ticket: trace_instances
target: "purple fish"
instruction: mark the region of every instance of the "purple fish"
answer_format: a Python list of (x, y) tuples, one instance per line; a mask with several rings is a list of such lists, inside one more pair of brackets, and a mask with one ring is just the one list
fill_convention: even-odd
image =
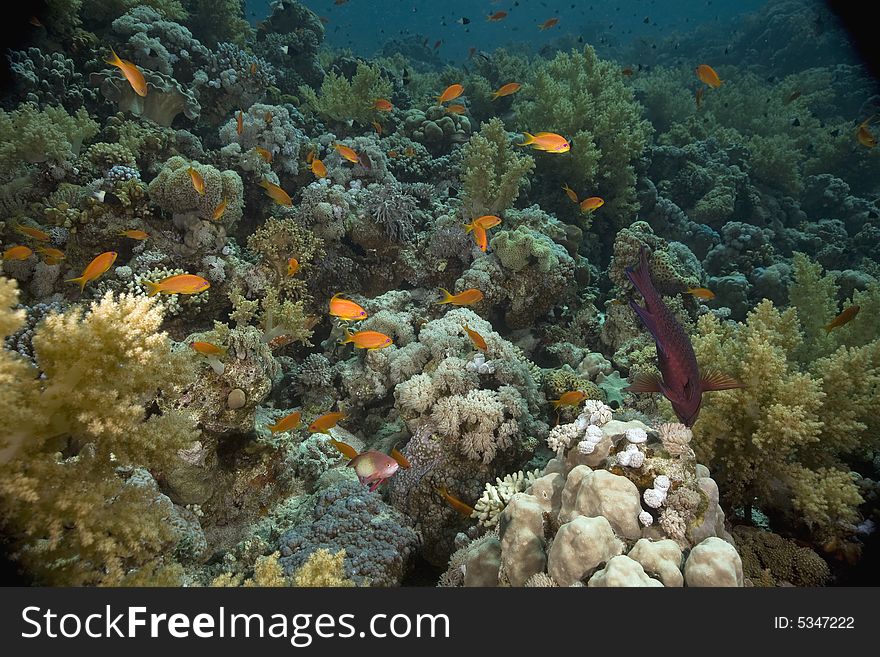
[(645, 308), (630, 300), (629, 304), (642, 321), (655, 340), (658, 357), (658, 367), (662, 376), (644, 373), (638, 373), (626, 391), (638, 393), (662, 393), (670, 402), (680, 421), (688, 427), (693, 426), (699, 414), (703, 392), (744, 387), (742, 383), (731, 377), (715, 372), (707, 372), (701, 376), (691, 341), (687, 333), (661, 299), (651, 279), (648, 262), (647, 249), (643, 247), (640, 252), (640, 261), (637, 267), (626, 267), (626, 276), (644, 298)]
[(362, 484), (370, 484), (369, 491), (373, 491), (386, 480), (395, 474), (400, 467), (397, 461), (382, 452), (374, 451), (368, 451), (360, 454), (350, 460), (347, 466), (353, 468)]

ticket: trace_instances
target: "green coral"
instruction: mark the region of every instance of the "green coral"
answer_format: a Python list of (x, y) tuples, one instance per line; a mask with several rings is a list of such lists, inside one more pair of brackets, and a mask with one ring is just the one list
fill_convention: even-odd
[[(162, 556), (171, 553), (180, 537), (171, 519), (173, 508), (141, 467), (162, 469), (179, 449), (190, 446), (199, 435), (194, 423), (186, 414), (147, 412), (158, 396), (173, 394), (193, 376), (187, 359), (172, 353), (169, 337), (158, 331), (163, 315), (151, 299), (115, 298), (109, 294), (86, 309), (79, 307), (46, 317), (33, 336), (36, 366), (9, 350), (0, 350), (0, 381), (5, 392), (0, 400), (0, 443), (2, 524), (14, 556), (40, 584), (117, 585), (133, 581), (169, 581), (179, 568)], [(17, 329), (23, 321), (22, 312), (8, 310), (18, 297), (13, 283), (0, 278), (0, 328), (4, 336)]]
[(35, 103), (24, 103), (10, 113), (0, 109), (0, 166), (3, 170), (0, 179), (5, 180), (21, 168), (23, 162), (32, 164), (44, 162), (59, 163), (71, 160), (79, 154), (83, 142), (92, 138), (98, 131), (98, 124), (90, 118), (87, 111), (81, 108), (72, 116), (62, 107), (47, 107), (41, 111)]
[(510, 144), (502, 120), (493, 117), (489, 122), (483, 124), (479, 133), (474, 135), (463, 148), (463, 180), (462, 203), (466, 218), (473, 218), (488, 214), (497, 214), (511, 207), (517, 198), (525, 178), (533, 171), (535, 165), (533, 157), (516, 153)]
[[(148, 190), (150, 200), (164, 210), (174, 214), (192, 214), (203, 220), (213, 221), (213, 214), (218, 205), (225, 200), (227, 204), (220, 221), (227, 227), (233, 226), (241, 219), (243, 212), (243, 184), (238, 173), (230, 170), (220, 171), (212, 166), (189, 160), (180, 156), (173, 156), (168, 160), (155, 178), (149, 183)], [(191, 167), (200, 174), (204, 182), (204, 193), (200, 195), (195, 188), (189, 171)]]
[(741, 525), (733, 528), (732, 532), (738, 552), (742, 558), (744, 575), (750, 579), (755, 586), (766, 586), (791, 585), (802, 587), (824, 586), (831, 578), (830, 570), (824, 560), (810, 548), (803, 547), (774, 533)]
[(213, 48), (220, 42), (231, 42), (243, 47), (253, 34), (253, 30), (244, 15), (244, 4), (238, 0), (183, 0), (185, 6), (189, 13), (189, 18), (185, 23), (196, 38), (207, 46)]
[(374, 108), (375, 101), (380, 98), (387, 99), (392, 93), (392, 83), (383, 76), (379, 68), (363, 62), (358, 62), (356, 71), (351, 80), (332, 71), (327, 74), (317, 94), (312, 88), (304, 85), (300, 87), (300, 94), (307, 105), (322, 118), (342, 123), (351, 121), (364, 125), (369, 125), (371, 121), (381, 118), (382, 112)]
[(562, 249), (546, 236), (524, 226), (521, 226), (515, 230), (501, 230), (490, 242), (492, 250), (505, 269), (518, 272), (532, 265), (539, 271), (545, 273), (550, 271), (559, 265), (559, 253)]
[[(749, 314), (744, 324), (722, 324), (712, 315), (701, 316), (693, 343), (699, 361), (743, 380), (745, 389), (715, 393), (705, 396), (700, 417), (694, 428), (694, 448), (700, 461), (710, 466), (728, 504), (748, 508), (758, 499), (766, 511), (789, 513), (815, 530), (817, 536), (847, 535), (859, 520), (858, 507), (862, 500), (844, 459), (876, 443), (880, 425), (874, 412), (880, 400), (880, 339), (858, 346), (839, 346), (830, 356), (804, 362), (804, 333), (795, 307), (781, 312), (766, 299)], [(813, 290), (816, 296), (828, 294), (830, 290)]]
[(638, 210), (635, 194), (635, 175), (633, 165), (648, 143), (651, 133), (651, 125), (641, 117), (641, 107), (634, 99), (632, 89), (625, 84), (618, 65), (610, 61), (600, 60), (591, 46), (586, 46), (582, 52), (559, 53), (554, 59), (541, 65), (536, 74), (515, 97), (514, 106), (521, 129), (530, 132), (549, 131), (561, 134), (572, 142), (571, 150), (567, 156), (550, 155), (542, 156), (542, 166), (556, 174), (556, 179), (565, 181), (582, 196), (600, 196), (607, 202), (599, 212), (618, 226), (628, 225)]

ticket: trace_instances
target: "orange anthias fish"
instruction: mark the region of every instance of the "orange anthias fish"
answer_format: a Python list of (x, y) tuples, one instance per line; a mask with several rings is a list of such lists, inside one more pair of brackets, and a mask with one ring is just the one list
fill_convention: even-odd
[(121, 231), (117, 234), (120, 236), (141, 241), (147, 239), (150, 235), (143, 230), (133, 229)]
[(50, 235), (43, 231), (32, 227), (18, 224), (15, 228), (16, 231), (35, 240), (46, 242), (50, 241), (51, 237)]
[(458, 98), (463, 93), (464, 89), (463, 85), (459, 84), (452, 84), (447, 87), (442, 94), (437, 97), (438, 102), (442, 104)]
[(251, 75), (255, 75), (257, 71), (257, 63), (253, 62), (250, 67), (250, 73)]
[(381, 136), (383, 133), (383, 128), (381, 124), (376, 121), (372, 121), (371, 124), (377, 134)]
[(486, 229), (479, 225), (473, 226), (473, 232), (475, 243), (482, 252), (486, 252), (488, 248), (488, 234)]
[(107, 64), (118, 67), (135, 92), (135, 93), (142, 97), (147, 96), (147, 84), (143, 75), (138, 67), (130, 61), (120, 59), (111, 46), (111, 57), (105, 60)]
[(296, 274), (299, 270), (300, 266), (298, 260), (294, 257), (288, 258), (287, 267), (287, 275), (292, 276)]
[(475, 512), (474, 508), (459, 499), (451, 494), (446, 487), (439, 487), (435, 489), (446, 502), (457, 512), (464, 517), (471, 517)]
[(340, 441), (330, 438), (329, 443), (336, 449), (345, 456), (350, 459), (354, 459), (358, 456), (358, 452), (350, 445), (344, 442)]
[(152, 297), (159, 293), (168, 294), (197, 294), (207, 290), (211, 286), (208, 280), (196, 275), (184, 274), (167, 277), (158, 282), (144, 280), (143, 284), (147, 286), (148, 290), (148, 296)]
[(580, 202), (577, 195), (566, 183), (562, 187), (565, 193), (571, 201), (577, 204)]
[(350, 162), (357, 164), (359, 160), (358, 159), (358, 153), (351, 148), (342, 144), (336, 142), (332, 145), (342, 157)]
[(702, 300), (711, 300), (715, 298), (715, 294), (707, 288), (701, 287), (694, 287), (686, 290), (686, 293), (693, 295), (693, 296)]
[(444, 297), (436, 304), (450, 304), (460, 306), (472, 305), (482, 300), (484, 296), (480, 290), (475, 288), (469, 288), (453, 296), (447, 289), (439, 288)]
[(463, 105), (459, 104), (454, 104), (446, 107), (445, 110), (447, 113), (459, 115), (465, 114), (467, 112), (467, 108)]
[(3, 260), (23, 261), (29, 258), (33, 255), (33, 251), (28, 246), (18, 245), (8, 248), (3, 254)]
[(344, 344), (352, 343), (355, 347), (370, 350), (381, 349), (393, 345), (393, 339), (385, 334), (375, 331), (365, 330), (367, 331), (359, 331), (352, 333), (346, 328), (344, 331), (345, 339), (339, 343)]
[(268, 163), (272, 161), (273, 157), (272, 153), (266, 149), (259, 146), (255, 146), (254, 149), (261, 157), (264, 161)]
[(265, 189), (267, 194), (276, 204), (286, 206), (292, 206), (292, 200), (285, 190), (279, 186), (264, 179), (258, 184)]
[(871, 120), (870, 118), (859, 125), (856, 135), (860, 144), (869, 148), (875, 147), (877, 143), (875, 138), (869, 129), (869, 125)]
[(71, 282), (80, 283), (82, 292), (87, 283), (98, 278), (102, 275), (112, 266), (116, 259), (118, 254), (115, 252), (104, 252), (96, 257), (88, 264), (80, 277), (72, 279), (68, 279), (64, 282)]
[(294, 411), (276, 422), (275, 424), (267, 426), (272, 433), (291, 431), (295, 430), (301, 423), (301, 411)]
[(306, 163), (309, 164), (313, 161), (316, 155), (316, 153), (315, 149), (312, 149), (307, 153), (306, 158)]
[(382, 452), (374, 451), (367, 451), (350, 460), (347, 466), (353, 468), (362, 484), (369, 484), (369, 491), (371, 492), (396, 473), (400, 467), (397, 461)]
[(331, 428), (335, 427), (337, 423), (346, 417), (344, 413), (340, 412), (329, 412), (320, 416), (309, 425), (308, 431), (312, 433), (326, 433)]
[(699, 79), (704, 83), (713, 88), (717, 88), (721, 86), (722, 82), (715, 70), (710, 65), (702, 64), (696, 67), (695, 72)]
[(559, 23), (559, 19), (554, 17), (547, 20), (543, 24), (538, 25), (538, 29), (542, 31), (553, 27)]
[(575, 390), (566, 392), (560, 396), (560, 398), (551, 401), (555, 409), (558, 409), (562, 406), (576, 407), (586, 399), (586, 393), (579, 390)]
[(405, 455), (400, 452), (395, 446), (391, 451), (390, 456), (398, 463), (401, 468), (406, 469), (410, 469), (411, 464)]
[(376, 99), (373, 105), (373, 109), (385, 112), (389, 112), (393, 110), (393, 105), (388, 99), (380, 98)]
[(563, 137), (555, 133), (544, 132), (540, 132), (533, 135), (524, 131), (525, 142), (516, 145), (521, 146), (531, 145), (536, 150), (555, 153), (564, 153), (570, 151), (570, 143)]
[(367, 313), (361, 306), (354, 302), (340, 297), (341, 293), (337, 293), (329, 300), (329, 314), (346, 321), (352, 321), (363, 320), (368, 316)]
[(695, 102), (698, 110), (701, 106), (703, 99), (705, 88), (701, 87), (696, 90), (695, 95)]
[(706, 372), (701, 374), (689, 335), (663, 301), (653, 283), (649, 268), (647, 249), (642, 247), (638, 267), (627, 267), (625, 271), (628, 278), (645, 300), (644, 308), (631, 299), (629, 304), (655, 339), (657, 348), (660, 377), (644, 373), (637, 374), (633, 382), (626, 390), (637, 393), (662, 393), (670, 402), (679, 420), (688, 427), (693, 426), (698, 417), (704, 392), (740, 388), (744, 385), (732, 377), (716, 372)]
[(521, 87), (520, 83), (511, 82), (504, 85), (494, 92), (493, 91), (492, 101), (496, 100), (497, 98), (504, 97), (511, 95), (519, 91)]
[(854, 305), (845, 309), (828, 324), (824, 327), (827, 333), (834, 329), (845, 325), (854, 319), (860, 310), (860, 306)]
[(212, 221), (219, 221), (225, 212), (228, 202), (226, 198), (223, 198), (219, 204), (216, 207), (212, 213)]
[(580, 208), (582, 212), (591, 212), (595, 210), (604, 205), (604, 200), (600, 197), (589, 197), (580, 202)]
[(486, 20), (490, 22), (496, 22), (504, 19), (508, 14), (504, 11), (498, 11), (494, 13), (489, 15), (488, 15)]
[(499, 225), (502, 221), (497, 215), (484, 215), (474, 219), (473, 219), (471, 223), (465, 224), (466, 232), (469, 232), (477, 227), (487, 230)]
[(44, 256), (44, 262), (49, 265), (55, 265), (65, 258), (65, 254), (59, 249), (47, 247), (37, 247), (37, 251)]
[(195, 169), (191, 165), (188, 170), (192, 183), (193, 187), (199, 195), (205, 195), (205, 184), (203, 176)]
[(323, 178), (327, 176), (327, 169), (322, 160), (316, 158), (311, 161), (311, 170), (318, 179)]
[(464, 324), (463, 327), (466, 333), (475, 347), (483, 351), (487, 351), (487, 344), (482, 336), (477, 332), (469, 328), (467, 324)]
[(236, 116), (237, 125), (236, 126), (237, 135), (241, 135), (243, 131), (243, 111), (239, 110)]
[(228, 352), (226, 348), (222, 348), (212, 343), (203, 341), (195, 341), (190, 343), (190, 347), (195, 351), (201, 354), (214, 356), (219, 355), (224, 355)]

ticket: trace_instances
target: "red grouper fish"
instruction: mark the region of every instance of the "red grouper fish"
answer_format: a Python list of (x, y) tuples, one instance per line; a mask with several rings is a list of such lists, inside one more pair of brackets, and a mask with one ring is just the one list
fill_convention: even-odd
[(638, 267), (626, 267), (626, 275), (644, 299), (645, 307), (640, 306), (632, 300), (628, 303), (642, 321), (655, 340), (661, 377), (651, 374), (639, 373), (626, 391), (638, 393), (661, 393), (670, 401), (675, 412), (681, 422), (689, 427), (693, 426), (699, 414), (703, 392), (743, 388), (742, 383), (731, 377), (715, 372), (707, 372), (701, 376), (691, 341), (687, 333), (663, 301), (651, 279), (648, 262), (647, 249), (642, 247)]

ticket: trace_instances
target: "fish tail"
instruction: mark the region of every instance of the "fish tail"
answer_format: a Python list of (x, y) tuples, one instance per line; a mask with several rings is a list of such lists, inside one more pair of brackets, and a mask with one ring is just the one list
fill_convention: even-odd
[(444, 304), (448, 303), (453, 299), (453, 295), (449, 291), (444, 288), (440, 288), (440, 290), (443, 295), (442, 301), (436, 302), (439, 304)]
[(160, 292), (161, 288), (160, 284), (150, 281), (144, 281), (143, 284), (147, 286), (149, 291), (147, 296), (150, 297), (154, 296)]
[(646, 292), (653, 292), (653, 284), (650, 275), (647, 248), (641, 247), (639, 257), (639, 263), (634, 267), (627, 267), (625, 270), (626, 276), (643, 297), (647, 297)]
[(340, 340), (340, 344), (346, 344), (354, 342), (353, 336), (346, 326), (343, 326), (343, 330), (345, 339), (341, 341)]
[(516, 145), (522, 146), (526, 146), (535, 142), (535, 136), (527, 132), (523, 132), (525, 138), (525, 142), (520, 143)]
[(465, 223), (466, 233), (470, 233), (474, 228), (474, 222), (473, 221), (470, 223)]
[(86, 281), (84, 276), (81, 276), (81, 277), (70, 279), (65, 280), (65, 282), (73, 282), (81, 285), (81, 292), (83, 292)]
[(111, 57), (106, 59), (106, 63), (117, 67), (121, 66), (122, 62), (118, 55), (115, 52), (111, 45), (110, 47), (111, 53)]

